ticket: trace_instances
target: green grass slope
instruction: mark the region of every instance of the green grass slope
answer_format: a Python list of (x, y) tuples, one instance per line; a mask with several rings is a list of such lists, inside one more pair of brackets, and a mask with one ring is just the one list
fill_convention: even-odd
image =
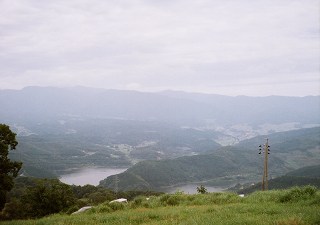
[(7, 221), (2, 223), (4, 225), (54, 225), (58, 224), (71, 225), (92, 225), (101, 224), (124, 225), (128, 224), (135, 225), (143, 224), (154, 225), (191, 224), (199, 224), (203, 225), (212, 224), (220, 225), (237, 224), (259, 224), (263, 225), (280, 224), (286, 225), (287, 224), (303, 225), (310, 224), (320, 224), (320, 191), (310, 185), (302, 188), (293, 188), (288, 190), (276, 191), (257, 192), (242, 198), (235, 194), (229, 193), (216, 193), (192, 195), (187, 195), (180, 193), (172, 194), (168, 194), (156, 197), (152, 197), (148, 200), (144, 197), (138, 197), (132, 201), (126, 204), (116, 204), (106, 202), (82, 214), (68, 215), (55, 215), (36, 220)]

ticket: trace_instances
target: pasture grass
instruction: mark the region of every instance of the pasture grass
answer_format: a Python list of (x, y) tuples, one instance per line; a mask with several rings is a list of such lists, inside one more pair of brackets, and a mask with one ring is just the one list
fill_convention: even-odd
[(34, 220), (9, 221), (1, 222), (5, 225), (83, 225), (109, 224), (116, 225), (123, 225), (127, 224), (134, 225), (142, 224), (149, 225), (191, 225), (222, 224), (226, 225), (230, 224), (256, 224), (267, 225), (271, 224), (278, 225), (297, 225), (320, 224), (320, 191), (313, 187), (308, 186), (301, 188), (294, 188), (286, 190), (256, 192), (243, 198), (231, 193), (218, 193), (187, 195), (182, 193), (168, 194), (156, 197), (152, 197), (148, 200), (141, 196), (126, 204), (114, 204), (104, 203), (81, 214), (71, 215), (53, 215), (45, 218)]

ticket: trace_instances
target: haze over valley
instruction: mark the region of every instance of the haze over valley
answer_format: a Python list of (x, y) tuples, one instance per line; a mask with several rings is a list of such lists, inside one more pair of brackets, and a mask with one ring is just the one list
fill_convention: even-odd
[[(0, 101), (2, 105), (0, 115), (3, 123), (9, 124), (18, 135), (19, 146), (17, 151), (11, 153), (11, 157), (24, 163), (21, 172), (24, 176), (47, 177), (68, 177), (70, 173), (79, 173), (82, 169), (102, 168), (121, 171), (146, 160), (178, 160), (182, 157), (197, 157), (212, 158), (210, 165), (214, 165), (215, 160), (226, 154), (227, 160), (236, 159), (241, 161), (228, 162), (235, 170), (217, 170), (218, 164), (212, 167), (214, 177), (209, 177), (196, 175), (197, 178), (179, 180), (182, 176), (182, 171), (171, 181), (157, 186), (169, 186), (192, 182), (210, 181), (213, 186), (228, 185), (239, 181), (236, 177), (242, 177), (240, 181), (255, 180), (261, 171), (256, 171), (260, 164), (255, 156), (259, 144), (263, 144), (267, 134), (274, 147), (276, 138), (280, 146), (275, 154), (276, 167), (270, 167), (275, 176), (303, 166), (305, 163), (314, 164), (320, 163), (317, 153), (319, 153), (319, 142), (315, 141), (319, 134), (319, 96), (295, 97), (272, 96), (268, 97), (248, 97), (244, 96), (234, 97), (206, 94), (169, 91), (155, 93), (99, 89), (79, 87), (71, 88), (29, 87), (21, 90), (0, 90)], [(306, 141), (302, 140), (299, 157), (283, 150), (290, 142), (290, 132), (297, 132), (303, 128), (301, 135), (310, 132), (314, 138), (311, 146), (304, 146)], [(244, 162), (242, 156), (253, 163), (242, 171), (245, 175), (235, 173)], [(157, 189), (152, 185), (136, 186), (136, 188)], [(225, 177), (228, 173), (230, 182), (221, 182), (221, 177)], [(257, 140), (250, 144), (245, 144), (251, 140)], [(249, 169), (256, 172), (248, 174)], [(160, 171), (171, 166), (157, 169)], [(151, 169), (144, 168), (151, 174)], [(112, 174), (108, 173), (101, 180)], [(308, 157), (301, 162), (302, 157)], [(16, 110), (17, 105), (22, 106)], [(214, 171), (220, 171), (217, 175)]]

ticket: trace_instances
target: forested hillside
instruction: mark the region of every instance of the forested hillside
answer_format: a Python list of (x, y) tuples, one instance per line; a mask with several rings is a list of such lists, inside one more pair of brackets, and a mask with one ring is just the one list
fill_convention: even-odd
[[(268, 188), (269, 190), (278, 189), (285, 189), (296, 186), (302, 186), (311, 185), (320, 188), (320, 165), (316, 165), (314, 166), (302, 167), (302, 168), (295, 170), (292, 171), (282, 176), (272, 179), (271, 178), (268, 182)], [(237, 184), (237, 185), (233, 187), (228, 189), (228, 190), (235, 191), (242, 194), (246, 194), (261, 190), (262, 184), (261, 186), (261, 182), (257, 182), (259, 183), (251, 184), (253, 183)]]
[(212, 139), (221, 134), (212, 130), (198, 130), (190, 128), (180, 128), (165, 123), (137, 121), (106, 120), (102, 119), (89, 119), (84, 121), (52, 122), (30, 126), (33, 134), (17, 137), (19, 144), (16, 151), (11, 154), (12, 159), (24, 161), (23, 170), (25, 175), (40, 177), (51, 177), (82, 168), (89, 167), (127, 168), (136, 163), (145, 160), (155, 160), (173, 158), (189, 155), (203, 154), (208, 151), (214, 151), (222, 146)]
[[(135, 189), (160, 189), (163, 187), (181, 184), (191, 182), (206, 182), (207, 184), (219, 186), (222, 184), (229, 184), (237, 182), (241, 182), (259, 180), (263, 170), (263, 160), (258, 153), (258, 137), (238, 144), (236, 147), (225, 147), (206, 155), (184, 157), (171, 160), (153, 161), (145, 161), (137, 164), (121, 174), (117, 175), (119, 181), (118, 186), (124, 190)], [(270, 136), (271, 154), (269, 158), (269, 169), (271, 177), (282, 175), (292, 170), (302, 167), (307, 163), (310, 165), (315, 165), (320, 163), (320, 141), (319, 136), (320, 132), (320, 128), (311, 128), (306, 130), (277, 133)], [(114, 176), (110, 176), (99, 184), (109, 188), (114, 188), (115, 184)], [(264, 137), (260, 137), (261, 144), (265, 143)], [(273, 146), (273, 137), (282, 137), (280, 138), (275, 138), (275, 143)], [(250, 142), (250, 148), (246, 148), (249, 144)], [(255, 150), (252, 146), (256, 146)], [(296, 143), (293, 146), (292, 142)]]
[(289, 176), (302, 177), (319, 178), (320, 178), (320, 165), (314, 165), (316, 166), (311, 166), (303, 167), (299, 169), (292, 171), (286, 174)]

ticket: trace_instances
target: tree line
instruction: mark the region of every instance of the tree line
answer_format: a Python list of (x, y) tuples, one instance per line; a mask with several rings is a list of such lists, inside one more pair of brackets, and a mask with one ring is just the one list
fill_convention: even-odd
[(12, 190), (7, 194), (7, 202), (4, 208), (0, 214), (0, 219), (4, 220), (13, 219), (17, 219), (38, 218), (56, 213), (63, 213), (70, 214), (85, 206), (92, 206), (119, 198), (124, 198), (131, 200), (138, 196), (156, 196), (162, 194), (157, 192), (130, 191), (117, 193), (109, 189), (104, 188), (91, 185), (78, 186), (76, 185), (68, 185), (59, 181), (58, 179), (43, 179), (27, 177), (19, 177), (15, 179), (15, 184)]
[(106, 188), (90, 185), (80, 186), (64, 184), (57, 179), (42, 179), (29, 177), (17, 176), (22, 166), (21, 162), (11, 161), (8, 157), (9, 151), (14, 150), (18, 144), (15, 133), (11, 131), (9, 126), (4, 124), (0, 124), (0, 220), (17, 219), (37, 218), (56, 213), (71, 213), (86, 205), (96, 205), (103, 202), (113, 200), (120, 197), (130, 200), (140, 195), (148, 196), (162, 194), (157, 192), (130, 191), (117, 193)]

